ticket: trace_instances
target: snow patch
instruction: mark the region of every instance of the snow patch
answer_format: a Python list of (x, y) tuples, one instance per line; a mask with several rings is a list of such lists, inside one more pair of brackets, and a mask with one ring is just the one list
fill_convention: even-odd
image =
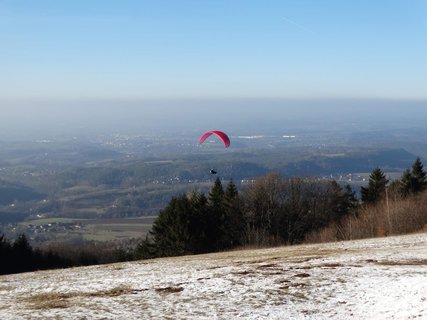
[(151, 260), (0, 276), (0, 311), (3, 320), (20, 319), (146, 319), (150, 318), (203, 319), (372, 319), (427, 319), (427, 233), (413, 235), (323, 244), (292, 246), (266, 249), (235, 251), (221, 253)]

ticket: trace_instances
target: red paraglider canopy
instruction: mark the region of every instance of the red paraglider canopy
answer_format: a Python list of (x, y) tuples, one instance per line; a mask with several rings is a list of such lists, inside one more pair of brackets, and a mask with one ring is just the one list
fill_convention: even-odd
[(200, 137), (199, 142), (201, 144), (211, 135), (213, 134), (217, 136), (221, 139), (224, 144), (224, 145), (226, 148), (230, 146), (230, 140), (229, 138), (224, 132), (216, 130), (212, 130), (214, 131), (209, 131), (205, 133)]

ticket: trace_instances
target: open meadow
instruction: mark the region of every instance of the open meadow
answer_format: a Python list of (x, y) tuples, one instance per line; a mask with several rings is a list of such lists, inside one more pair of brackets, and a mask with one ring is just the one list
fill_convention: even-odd
[(427, 319), (427, 232), (410, 235), (331, 243), (233, 251), (211, 254), (158, 259), (10, 275), (0, 276), (0, 311), (3, 320), (20, 319), (345, 319)]

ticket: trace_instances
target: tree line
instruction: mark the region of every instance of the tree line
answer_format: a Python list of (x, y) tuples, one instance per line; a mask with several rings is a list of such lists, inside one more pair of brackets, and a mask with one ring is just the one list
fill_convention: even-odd
[(0, 235), (0, 255), (1, 259), (0, 268), (0, 274), (4, 274), (24, 272), (38, 270), (58, 268), (70, 267), (72, 262), (62, 258), (59, 255), (52, 252), (43, 252), (40, 250), (34, 250), (29, 243), (26, 236), (23, 234), (16, 238), (13, 242), (5, 238), (4, 235)]
[(251, 185), (239, 193), (232, 179), (224, 190), (221, 181), (217, 177), (207, 197), (204, 193), (195, 192), (173, 198), (165, 209), (161, 211), (154, 223), (150, 235), (137, 247), (137, 255), (141, 258), (146, 258), (210, 252), (245, 246), (262, 246), (284, 244), (293, 244), (302, 242), (306, 234), (326, 226), (333, 221), (337, 221), (354, 210), (358, 203), (354, 192), (348, 186), (344, 188), (339, 186), (337, 182), (311, 178), (294, 178), (286, 179), (278, 174), (272, 173), (258, 179)]
[(426, 174), (421, 161), (418, 157), (411, 167), (404, 171), (400, 179), (390, 181), (380, 168), (376, 168), (371, 172), (368, 185), (361, 188), (361, 199), (357, 210), (351, 215), (331, 224), (325, 228), (308, 234), (306, 238), (306, 242), (315, 243), (366, 238), (371, 237), (404, 234), (423, 230), (427, 230), (427, 183)]
[(59, 243), (50, 244), (46, 247), (33, 248), (25, 234), (21, 234), (13, 241), (7, 239), (4, 235), (0, 234), (0, 274), (7, 274), (52, 269), (101, 264), (133, 260), (134, 258), (134, 249), (136, 246), (131, 239), (127, 242), (119, 243), (106, 242), (102, 243), (96, 243), (92, 242), (76, 246), (71, 244)]
[[(148, 258), (203, 253), (239, 247), (265, 246), (302, 243), (311, 235), (331, 226), (340, 226), (351, 219), (357, 220), (360, 214), (388, 197), (402, 201), (425, 190), (427, 186), (426, 173), (420, 158), (417, 158), (412, 167), (406, 170), (400, 179), (390, 183), (385, 174), (380, 168), (376, 168), (370, 173), (368, 186), (360, 188), (360, 200), (349, 185), (342, 187), (334, 180), (324, 180), (317, 178), (286, 178), (274, 173), (259, 178), (239, 193), (232, 179), (224, 190), (220, 179), (216, 179), (208, 195), (198, 192), (194, 192), (173, 198), (154, 222), (151, 232), (137, 247), (136, 254), (137, 258)], [(427, 211), (420, 210), (418, 221), (411, 228), (422, 227), (427, 221)], [(337, 234), (334, 239), (341, 239)], [(412, 213), (407, 211), (408, 217)], [(337, 227), (335, 233), (341, 229)]]
[(388, 196), (388, 193), (395, 198), (397, 197), (404, 198), (421, 192), (425, 190), (427, 186), (427, 175), (424, 169), (421, 159), (417, 158), (411, 167), (404, 171), (401, 179), (391, 182), (387, 178), (384, 172), (380, 168), (376, 168), (370, 173), (369, 180), (367, 187), (361, 187), (361, 201), (366, 204), (375, 204), (386, 196)]

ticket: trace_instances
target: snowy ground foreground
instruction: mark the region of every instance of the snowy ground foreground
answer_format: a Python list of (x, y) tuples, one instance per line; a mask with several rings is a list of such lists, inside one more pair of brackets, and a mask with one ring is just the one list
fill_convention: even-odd
[(227, 252), (223, 253), (163, 259), (59, 270), (0, 276), (0, 319), (288, 319), (427, 319), (427, 233), (413, 235), (325, 244)]

